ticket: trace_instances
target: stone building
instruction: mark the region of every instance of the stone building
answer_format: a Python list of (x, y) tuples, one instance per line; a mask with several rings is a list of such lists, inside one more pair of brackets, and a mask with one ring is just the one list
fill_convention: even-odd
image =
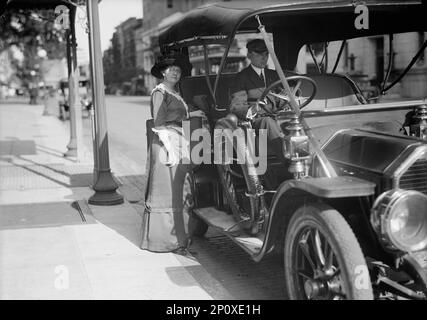
[(188, 11), (204, 4), (218, 2), (218, 0), (143, 0), (144, 23), (142, 36), (143, 60), (144, 70), (146, 71), (145, 76), (144, 75), (146, 88), (150, 90), (157, 84), (157, 79), (152, 76), (149, 72), (156, 59), (160, 54), (160, 49), (158, 43), (158, 36), (160, 32), (164, 30), (173, 23), (180, 19), (182, 15)]
[(135, 36), (134, 31), (139, 28), (142, 24), (142, 19), (138, 19), (133, 17), (128, 19), (122, 23), (116, 28), (119, 42), (122, 60), (122, 67), (126, 68), (126, 69), (130, 68), (134, 68), (136, 65), (136, 53)]
[(118, 90), (120, 90), (125, 93), (131, 90), (131, 84), (132, 78), (136, 77), (142, 73), (142, 66), (138, 62), (137, 49), (138, 41), (136, 37), (136, 32), (142, 28), (142, 19), (133, 17), (131, 17), (117, 26), (112, 38), (110, 47), (104, 53), (104, 58), (105, 82), (107, 89), (113, 93)]
[(144, 48), (142, 38), (144, 29), (142, 23), (139, 27), (135, 28), (134, 32), (135, 50), (136, 60), (136, 64), (137, 68), (143, 70), (144, 68), (144, 63), (143, 65), (144, 59), (143, 55), (144, 51)]

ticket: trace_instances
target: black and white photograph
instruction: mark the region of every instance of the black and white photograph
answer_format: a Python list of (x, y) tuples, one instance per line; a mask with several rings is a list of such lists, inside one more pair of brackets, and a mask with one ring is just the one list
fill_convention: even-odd
[(223, 0), (0, 0), (0, 300), (117, 300), (164, 301), (153, 310), (152, 319), (226, 318), (231, 315), (243, 319), (268, 317), (266, 301), (301, 300), (427, 300), (427, 0)]

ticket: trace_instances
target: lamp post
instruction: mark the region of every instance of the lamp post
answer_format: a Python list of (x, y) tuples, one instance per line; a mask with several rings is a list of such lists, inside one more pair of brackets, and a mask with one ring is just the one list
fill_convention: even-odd
[(70, 117), (70, 140), (67, 146), (68, 150), (64, 155), (67, 157), (75, 157), (79, 160), (82, 150), (83, 131), (82, 124), (82, 118), (79, 94), (79, 74), (76, 51), (75, 20), (75, 7), (71, 7), (69, 12), (70, 16), (70, 25), (71, 29), (67, 35), (67, 44), (69, 48), (67, 52), (69, 54), (68, 58), (72, 61), (69, 61), (68, 66), (72, 68), (69, 71), (69, 97), (68, 97)]
[(107, 125), (103, 72), (99, 19), (98, 4), (98, 0), (87, 0), (87, 12), (89, 31), (89, 44), (93, 106), (95, 111), (95, 117), (94, 122), (95, 126), (94, 171), (95, 182), (93, 186), (95, 194), (90, 197), (88, 203), (95, 205), (112, 205), (124, 203), (123, 196), (117, 193), (118, 184), (114, 181), (111, 171), (109, 160), (108, 134)]

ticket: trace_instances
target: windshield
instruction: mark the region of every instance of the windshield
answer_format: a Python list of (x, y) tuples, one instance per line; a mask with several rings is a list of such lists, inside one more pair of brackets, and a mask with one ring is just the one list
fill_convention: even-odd
[[(380, 102), (427, 99), (427, 75), (426, 50), (421, 50), (427, 39), (427, 32), (396, 33), (390, 39), (390, 35), (381, 35), (351, 39), (344, 41), (336, 41), (325, 43), (313, 43), (303, 46), (299, 53), (296, 69), (297, 73), (308, 74), (331, 73), (345, 74), (356, 83), (369, 103)], [(419, 55), (410, 69), (404, 74), (405, 70), (420, 50)], [(399, 79), (402, 74), (403, 78)]]
[[(208, 58), (207, 65), (204, 59), (204, 55), (205, 51), (203, 46), (189, 46), (189, 52), (190, 62), (193, 66), (192, 71), (192, 76), (205, 75), (207, 70), (208, 70), (207, 74), (213, 75), (218, 74), (220, 68), (221, 60), (227, 47), (226, 44), (210, 44), (205, 46)], [(245, 33), (243, 34), (237, 34), (234, 39), (228, 51), (226, 61), (221, 73), (236, 73), (240, 71), (248, 65), (246, 42), (251, 39), (261, 38), (260, 33)], [(274, 69), (274, 65), (269, 58), (268, 65), (269, 68)], [(273, 41), (273, 36), (269, 33), (270, 41)]]
[[(297, 62), (294, 71), (301, 74), (317, 75), (321, 73), (344, 75), (354, 82), (368, 103), (390, 102), (395, 101), (427, 99), (427, 75), (426, 50), (422, 50), (415, 62), (405, 74), (405, 70), (418, 52), (424, 45), (427, 39), (427, 32), (394, 33), (390, 47), (390, 38), (388, 34), (350, 39), (344, 41), (335, 41), (324, 43), (312, 43), (305, 45), (300, 49)], [(204, 51), (203, 46), (195, 46), (190, 48), (190, 60), (193, 65), (192, 75), (204, 75), (207, 67), (211, 75), (218, 73), (222, 57), (226, 47), (225, 45), (207, 45), (208, 58), (208, 66), (204, 61)], [(248, 65), (246, 43), (249, 39), (260, 38), (260, 33), (245, 33), (236, 35), (227, 55), (227, 60), (221, 73), (237, 73)], [(268, 68), (275, 69), (270, 57), (268, 64)], [(271, 43), (273, 43), (273, 35), (269, 34)]]

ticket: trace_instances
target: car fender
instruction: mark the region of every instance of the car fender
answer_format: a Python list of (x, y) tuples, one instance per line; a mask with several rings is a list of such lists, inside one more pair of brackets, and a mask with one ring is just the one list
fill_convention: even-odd
[(273, 198), (269, 213), (268, 223), (265, 229), (266, 234), (262, 249), (254, 259), (257, 261), (261, 260), (264, 255), (272, 250), (279, 234), (285, 228), (293, 213), (301, 206), (307, 203), (311, 203), (329, 199), (365, 197), (375, 194), (375, 184), (358, 178), (346, 176), (339, 176), (331, 178), (322, 177), (318, 178), (310, 178), (298, 180), (288, 180), (282, 183), (277, 190)]

